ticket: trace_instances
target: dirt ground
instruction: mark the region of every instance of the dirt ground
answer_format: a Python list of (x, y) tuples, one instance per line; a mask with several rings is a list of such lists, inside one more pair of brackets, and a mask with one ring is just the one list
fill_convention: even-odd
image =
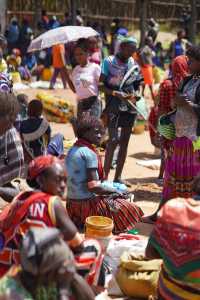
[[(146, 131), (142, 134), (138, 135), (133, 134), (132, 133), (128, 150), (128, 154), (124, 168), (123, 175), (123, 179), (127, 180), (132, 184), (131, 189), (135, 196), (135, 201), (143, 210), (145, 214), (149, 214), (156, 210), (160, 199), (161, 193), (161, 187), (157, 185), (156, 181), (158, 174), (158, 170), (152, 170), (137, 164), (137, 160), (145, 160), (158, 158), (154, 154), (154, 147), (151, 145), (148, 131)], [(56, 133), (63, 133), (66, 139), (73, 139), (74, 137), (72, 129), (70, 124), (61, 124), (51, 123), (52, 130), (53, 134)], [(68, 100), (75, 105), (75, 95), (69, 90), (58, 89), (56, 90), (45, 90), (45, 93), (56, 95)], [(22, 92), (27, 94), (30, 100), (36, 97), (37, 93), (42, 91), (39, 89), (28, 89), (24, 90), (15, 92), (18, 93)], [(148, 235), (151, 230), (151, 226), (146, 224), (138, 224), (139, 233), (143, 235)], [(114, 175), (113, 169), (110, 174), (110, 179), (112, 179)]]

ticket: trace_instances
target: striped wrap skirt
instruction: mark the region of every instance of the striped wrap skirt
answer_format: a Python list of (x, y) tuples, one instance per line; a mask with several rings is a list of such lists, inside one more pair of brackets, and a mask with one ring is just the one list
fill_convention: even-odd
[(108, 217), (112, 219), (114, 224), (114, 228), (113, 233), (117, 234), (128, 231), (135, 227), (136, 223), (141, 221), (143, 214), (142, 210), (136, 205), (123, 198), (115, 198), (111, 199), (110, 197), (101, 196), (97, 196), (94, 198), (86, 200), (68, 199), (67, 204), (67, 209), (70, 217), (79, 229), (81, 229), (84, 227), (86, 218), (90, 216), (103, 216)]

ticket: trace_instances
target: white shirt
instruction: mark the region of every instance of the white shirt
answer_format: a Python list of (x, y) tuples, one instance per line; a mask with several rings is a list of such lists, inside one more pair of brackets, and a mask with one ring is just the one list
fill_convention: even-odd
[(101, 72), (101, 70), (100, 66), (94, 63), (88, 63), (86, 66), (82, 67), (78, 65), (79, 66), (76, 66), (72, 72), (72, 81), (74, 85), (76, 92), (78, 101), (93, 96), (98, 96), (99, 91), (98, 90), (98, 85)]

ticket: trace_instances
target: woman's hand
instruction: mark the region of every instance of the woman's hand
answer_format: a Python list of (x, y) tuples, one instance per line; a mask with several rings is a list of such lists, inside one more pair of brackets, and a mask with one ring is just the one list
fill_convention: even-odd
[(112, 95), (120, 99), (121, 100), (129, 100), (134, 103), (136, 102), (136, 99), (134, 95), (132, 94), (128, 94), (118, 91), (114, 91), (113, 90)]
[(76, 273), (75, 273), (74, 277), (72, 281), (71, 288), (72, 288), (73, 296), (75, 296), (75, 299), (84, 300), (93, 300), (95, 299), (95, 295), (94, 293), (88, 284), (81, 276)]
[(181, 107), (186, 106), (190, 105), (189, 104), (188, 99), (186, 95), (179, 95), (181, 94), (177, 95), (174, 101), (176, 105)]
[(136, 101), (136, 97), (132, 94), (128, 95), (131, 97), (127, 99), (134, 104), (135, 104), (137, 100)]
[(113, 91), (112, 94), (113, 96), (119, 98), (121, 100), (127, 100), (129, 95), (126, 94), (120, 91)]

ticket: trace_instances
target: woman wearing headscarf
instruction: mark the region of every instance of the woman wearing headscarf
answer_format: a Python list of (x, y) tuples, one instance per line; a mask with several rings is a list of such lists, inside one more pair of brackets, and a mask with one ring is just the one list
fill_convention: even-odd
[(167, 158), (165, 170), (163, 193), (163, 200), (166, 201), (173, 198), (179, 197), (188, 198), (193, 196), (192, 186), (195, 177), (200, 171), (200, 154), (199, 147), (195, 145), (200, 135), (200, 123), (199, 119), (200, 113), (200, 47), (196, 46), (189, 49), (187, 53), (188, 58), (189, 72), (191, 75), (186, 77), (181, 83), (174, 101), (176, 106), (175, 123), (176, 139), (173, 141), (171, 155)]
[(162, 82), (160, 86), (159, 96), (158, 111), (159, 115), (165, 114), (173, 110), (173, 101), (180, 83), (188, 74), (188, 60), (187, 56), (183, 55), (176, 57), (172, 62), (171, 67), (170, 77)]
[[(181, 81), (188, 75), (188, 60), (186, 56), (185, 55), (181, 55), (176, 58), (172, 61), (171, 68), (171, 72), (170, 77), (162, 82), (160, 86), (159, 95), (159, 99), (157, 107), (157, 118), (156, 123), (157, 123), (159, 117), (172, 111), (174, 105), (173, 101), (175, 97), (176, 93)], [(161, 161), (162, 163), (160, 171), (159, 178), (162, 178), (165, 167), (165, 160), (170, 149), (171, 142), (163, 137), (161, 141), (162, 155)]]
[(73, 254), (61, 237), (59, 230), (54, 228), (42, 229), (37, 228), (37, 229), (32, 228), (24, 237), (21, 244), (20, 251), (21, 264), (18, 266), (12, 266), (8, 272), (0, 281), (0, 299), (9, 300), (9, 299), (32, 300), (71, 300), (93, 300), (95, 296), (88, 284), (77, 274)]
[[(101, 257), (98, 243), (89, 245), (89, 242), (84, 241), (82, 236), (78, 232), (76, 227), (71, 220), (66, 210), (63, 205), (61, 200), (64, 196), (66, 185), (66, 173), (62, 161), (55, 157), (50, 155), (38, 157), (30, 163), (28, 173), (28, 184), (35, 189), (33, 190), (19, 194), (13, 201), (9, 207), (5, 208), (0, 216), (0, 222), (1, 236), (4, 243), (2, 251), (0, 253), (0, 276), (2, 276), (9, 268), (12, 264), (19, 263), (19, 244), (24, 233), (31, 227), (40, 227), (44, 228), (49, 227), (55, 227), (61, 230), (65, 241), (66, 241), (74, 253), (79, 253), (80, 255), (84, 252), (86, 258), (90, 258), (90, 263), (85, 263), (84, 259), (77, 258), (86, 264), (83, 267), (83, 270), (87, 265), (88, 270), (92, 269), (91, 267), (96, 260), (96, 256), (100, 259)], [(87, 246), (92, 246), (90, 253), (96, 251), (97, 255), (95, 254), (93, 258), (89, 257), (90, 254), (87, 254)]]

